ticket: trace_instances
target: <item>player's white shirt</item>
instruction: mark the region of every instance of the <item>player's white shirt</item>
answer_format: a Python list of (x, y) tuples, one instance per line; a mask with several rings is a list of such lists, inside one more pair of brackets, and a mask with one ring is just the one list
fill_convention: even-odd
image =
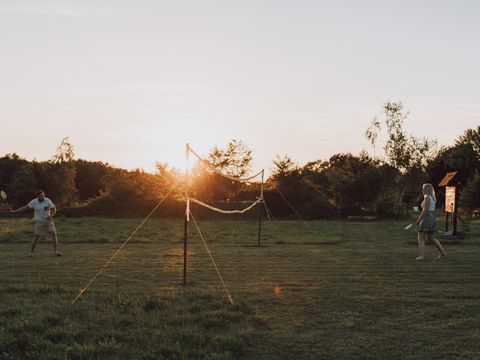
[(50, 199), (46, 198), (41, 202), (36, 198), (35, 197), (27, 206), (30, 208), (34, 209), (35, 219), (36, 220), (44, 221), (45, 220), (50, 216), (50, 209), (55, 207), (53, 203)]

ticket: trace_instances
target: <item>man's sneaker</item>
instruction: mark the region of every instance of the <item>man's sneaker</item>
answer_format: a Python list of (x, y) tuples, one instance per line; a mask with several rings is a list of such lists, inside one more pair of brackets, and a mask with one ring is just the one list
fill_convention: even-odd
[(57, 251), (55, 255), (56, 256), (63, 256), (63, 254), (61, 252)]

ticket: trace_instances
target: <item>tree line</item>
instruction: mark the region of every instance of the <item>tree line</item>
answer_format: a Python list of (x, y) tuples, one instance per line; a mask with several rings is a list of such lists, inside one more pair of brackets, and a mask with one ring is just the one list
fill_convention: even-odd
[[(422, 183), (429, 182), (436, 186), (447, 171), (459, 171), (460, 207), (466, 217), (474, 210), (480, 208), (480, 127), (465, 130), (451, 146), (439, 147), (435, 140), (415, 137), (404, 129), (409, 115), (401, 103), (384, 103), (381, 115), (374, 118), (364, 135), (377, 153), (381, 134), (386, 140), (381, 146), (382, 156), (369, 155), (365, 150), (358, 154), (342, 153), (332, 155), (329, 159), (312, 161), (300, 167), (289, 155), (278, 156), (272, 163), (271, 174), (265, 182), (264, 195), (270, 215), (276, 218), (301, 217), (305, 219), (337, 218), (352, 215), (375, 215), (381, 217), (394, 217), (406, 214), (422, 201), (420, 190)], [(54, 201), (62, 214), (69, 216), (143, 216), (165, 196), (169, 195), (157, 212), (157, 216), (180, 217), (184, 212), (184, 191), (187, 185), (184, 174), (165, 163), (157, 163), (154, 174), (139, 170), (129, 171), (114, 167), (104, 162), (75, 159), (73, 144), (65, 137), (49, 161), (28, 161), (15, 154), (8, 154), (0, 158), (0, 188), (6, 191), (13, 206), (21, 206), (28, 202), (36, 189), (43, 189)], [(235, 182), (221, 176), (199, 161), (191, 170), (188, 186), (190, 196), (218, 207), (232, 209), (241, 207), (260, 196), (260, 186), (258, 179), (247, 183)], [(231, 140), (225, 148), (213, 147), (207, 157), (208, 162), (221, 172), (234, 177), (243, 177), (252, 173), (253, 152), (241, 140)], [(437, 188), (439, 206), (443, 206), (443, 189)], [(209, 216), (209, 211), (197, 209), (204, 216)]]

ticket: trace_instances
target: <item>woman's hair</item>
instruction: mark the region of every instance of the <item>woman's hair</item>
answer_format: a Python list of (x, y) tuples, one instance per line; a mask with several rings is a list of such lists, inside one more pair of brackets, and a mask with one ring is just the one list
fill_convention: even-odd
[(433, 185), (429, 183), (422, 184), (425, 189), (428, 196), (429, 195), (436, 201), (435, 191)]

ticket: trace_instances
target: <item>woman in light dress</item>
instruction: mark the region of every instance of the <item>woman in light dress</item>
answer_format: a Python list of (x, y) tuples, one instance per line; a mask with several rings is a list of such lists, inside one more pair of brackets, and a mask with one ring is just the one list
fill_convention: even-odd
[(422, 185), (422, 192), (424, 196), (424, 199), (421, 205), (422, 211), (418, 219), (415, 224), (418, 225), (418, 243), (419, 255), (415, 260), (424, 260), (425, 248), (425, 241), (427, 240), (432, 242), (435, 247), (439, 250), (440, 254), (437, 258), (445, 258), (447, 254), (440, 242), (433, 236), (437, 228), (437, 223), (435, 213), (436, 198), (434, 189), (432, 185), (428, 183)]

